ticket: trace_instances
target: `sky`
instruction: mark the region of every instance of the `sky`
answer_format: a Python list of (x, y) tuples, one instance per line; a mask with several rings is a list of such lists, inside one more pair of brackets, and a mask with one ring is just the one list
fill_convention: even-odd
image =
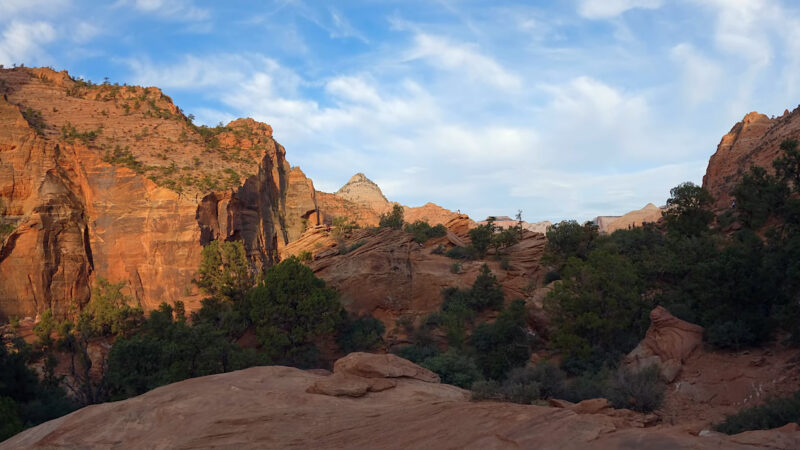
[(750, 110), (776, 116), (800, 103), (800, 4), (790, 0), (583, 0), (501, 2), (497, 0), (205, 1), (197, 0), (1, 0), (0, 5), (0, 65), (49, 66), (86, 79), (159, 87), (199, 123), (213, 125), (246, 116), (271, 124), (292, 165), (300, 166), (320, 190), (334, 192), (357, 172), (363, 172), (380, 186), (390, 200), (416, 207), (430, 201), (478, 219), (491, 215), (511, 215), (522, 209), (525, 221), (587, 220), (599, 215), (618, 215), (651, 203), (663, 206), (671, 188), (686, 180), (700, 184), (708, 161), (721, 137)]

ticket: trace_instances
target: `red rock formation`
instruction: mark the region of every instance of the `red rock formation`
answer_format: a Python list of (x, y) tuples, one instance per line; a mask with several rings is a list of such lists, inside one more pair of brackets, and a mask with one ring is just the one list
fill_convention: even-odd
[(640, 210), (635, 210), (618, 217), (610, 216), (601, 216), (596, 218), (595, 222), (598, 226), (599, 233), (612, 233), (617, 230), (638, 227), (647, 222), (657, 223), (662, 217), (662, 209), (650, 203)]
[[(628, 410), (601, 409), (595, 413), (578, 414), (570, 409), (494, 402), (471, 402), (467, 391), (452, 386), (406, 378), (394, 378), (395, 387), (384, 390), (365, 392), (355, 399), (306, 392), (330, 377), (287, 367), (261, 367), (182, 381), (124, 401), (93, 405), (25, 431), (0, 444), (0, 449), (35, 448), (105, 448), (111, 443), (120, 448), (192, 448), (197, 447), (274, 448), (548, 448), (652, 448), (733, 449), (761, 447), (779, 449), (794, 449), (800, 447), (800, 433), (797, 426), (727, 436), (706, 432), (698, 436), (679, 426), (646, 427), (649, 421)], [(361, 379), (374, 382), (385, 378)]]
[(780, 144), (786, 138), (797, 139), (800, 135), (800, 108), (790, 113), (786, 111), (781, 117), (771, 119), (764, 115), (754, 112), (747, 114), (742, 121), (733, 126), (729, 133), (722, 137), (715, 153), (711, 156), (706, 173), (703, 179), (703, 187), (707, 189), (715, 199), (714, 208), (720, 210), (730, 207), (732, 202), (731, 192), (751, 165), (761, 166), (773, 173), (772, 161), (781, 155)]
[(5, 205), (4, 219), (16, 229), (0, 244), (0, 316), (33, 316), (51, 307), (60, 316), (87, 302), (94, 277), (126, 282), (129, 292), (148, 310), (161, 302), (194, 298), (191, 280), (198, 266), (202, 245), (213, 239), (242, 239), (252, 262), (261, 268), (277, 261), (280, 247), (301, 234), (315, 207), (313, 184), (298, 170), (290, 170), (283, 147), (273, 140), (270, 126), (243, 118), (218, 129), (195, 128), (159, 89), (108, 85), (85, 85), (51, 69), (0, 69), (0, 197)]
[(659, 366), (663, 376), (667, 382), (672, 382), (678, 375), (685, 360), (698, 348), (702, 345), (703, 327), (678, 319), (671, 314), (664, 308), (658, 305), (650, 314), (651, 323), (644, 338), (640, 343), (626, 358), (626, 363), (630, 366), (641, 369), (654, 364)]

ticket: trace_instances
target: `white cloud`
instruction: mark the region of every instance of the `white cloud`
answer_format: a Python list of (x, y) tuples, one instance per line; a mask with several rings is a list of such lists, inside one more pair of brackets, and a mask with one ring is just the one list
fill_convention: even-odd
[(670, 55), (674, 62), (682, 68), (682, 87), (686, 98), (690, 105), (694, 105), (712, 100), (719, 87), (723, 75), (723, 71), (720, 65), (702, 55), (690, 43), (681, 43), (671, 49)]
[(7, 21), (12, 21), (18, 18), (19, 15), (30, 13), (34, 13), (39, 16), (53, 13), (61, 11), (66, 7), (71, 4), (71, 0), (3, 0), (0, 4), (0, 22)]
[(591, 19), (609, 19), (620, 15), (629, 10), (637, 8), (648, 9), (655, 9), (660, 8), (662, 4), (662, 0), (581, 0), (578, 6), (578, 11), (581, 16)]
[(414, 40), (415, 44), (406, 57), (407, 61), (423, 59), (435, 67), (454, 72), (460, 72), (474, 81), (486, 83), (500, 89), (511, 90), (519, 89), (522, 85), (521, 79), (516, 75), (505, 69), (495, 60), (480, 53), (473, 46), (453, 43), (441, 37), (424, 33), (417, 33)]
[(0, 64), (9, 65), (16, 63), (23, 63), (28, 65), (41, 64), (49, 58), (42, 46), (56, 39), (56, 31), (50, 23), (44, 22), (24, 22), (14, 21), (2, 33), (0, 40)]
[(115, 6), (129, 6), (141, 12), (156, 15), (165, 18), (184, 21), (199, 21), (208, 19), (211, 16), (209, 10), (195, 6), (192, 0), (119, 0)]
[(329, 35), (334, 38), (344, 38), (353, 37), (365, 43), (369, 42), (367, 38), (360, 32), (354, 28), (343, 14), (334, 9), (330, 9), (332, 28)]

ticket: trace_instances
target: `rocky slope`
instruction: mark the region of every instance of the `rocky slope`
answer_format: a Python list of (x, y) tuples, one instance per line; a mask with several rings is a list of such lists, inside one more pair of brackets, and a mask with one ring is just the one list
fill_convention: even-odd
[[(403, 316), (416, 321), (439, 309), (442, 301), (441, 290), (450, 286), (465, 288), (472, 285), (484, 261), (461, 261), (448, 258), (438, 251), (469, 244), (467, 232), (475, 224), (466, 216), (461, 214), (447, 223), (448, 236), (432, 239), (423, 244), (416, 243), (408, 233), (395, 230), (357, 230), (342, 240), (336, 240), (329, 228), (322, 226), (308, 230), (303, 236), (283, 249), (282, 256), (299, 255), (307, 251), (313, 259), (307, 263), (317, 275), (341, 293), (343, 303), (348, 310), (357, 314), (370, 314), (386, 323), (388, 342), (402, 340), (402, 329), (395, 329), (394, 323)], [(485, 261), (503, 286), (507, 302), (517, 298), (529, 299), (544, 275), (544, 271), (539, 262), (546, 240), (543, 234), (525, 231), (522, 240), (504, 251), (508, 264), (506, 268), (490, 254)]]
[(246, 370), (188, 380), (162, 387), (128, 400), (91, 406), (25, 431), (0, 444), (0, 449), (25, 448), (207, 448), (215, 447), (256, 448), (558, 448), (739, 449), (767, 448), (787, 449), (800, 447), (800, 433), (796, 424), (774, 430), (749, 432), (729, 437), (706, 431), (700, 437), (680, 427), (650, 426), (649, 417), (626, 410), (613, 410), (600, 398), (561, 408), (490, 402), (469, 402), (469, 393), (455, 387), (438, 383), (438, 378), (425, 369), (391, 355), (351, 354), (336, 363), (332, 375), (279, 366), (250, 368)]
[(770, 118), (765, 115), (754, 112), (749, 113), (722, 138), (715, 153), (711, 156), (706, 173), (703, 179), (703, 187), (707, 189), (715, 199), (714, 208), (719, 211), (730, 207), (732, 202), (731, 192), (751, 165), (761, 166), (773, 173), (772, 161), (781, 154), (780, 143), (786, 138), (797, 139), (800, 135), (800, 107), (791, 112), (786, 111), (781, 117)]

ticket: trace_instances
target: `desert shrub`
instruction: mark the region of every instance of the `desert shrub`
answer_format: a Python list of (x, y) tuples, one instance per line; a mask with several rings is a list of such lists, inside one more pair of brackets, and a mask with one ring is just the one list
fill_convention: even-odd
[(531, 353), (531, 340), (526, 327), (526, 312), (523, 300), (514, 300), (505, 310), (501, 311), (494, 323), (482, 323), (476, 327), (469, 341), (476, 352), (476, 363), (486, 378), (495, 379), (502, 379), (509, 370), (522, 366), (528, 361)]
[(669, 190), (671, 196), (667, 201), (667, 209), (663, 214), (668, 227), (671, 231), (685, 236), (696, 235), (707, 232), (709, 223), (713, 220), (714, 215), (709, 208), (714, 199), (705, 189), (690, 182), (685, 182)]
[(190, 325), (169, 305), (162, 303), (158, 309), (153, 311), (138, 333), (130, 337), (121, 337), (116, 340), (108, 358), (108, 368), (105, 379), (111, 399), (122, 399), (141, 394), (159, 386), (190, 378), (241, 369), (254, 365), (266, 364), (269, 360), (251, 349), (243, 349), (229, 339), (223, 331), (207, 323)]
[(445, 256), (455, 259), (462, 259), (469, 260), (476, 259), (478, 256), (477, 252), (474, 248), (470, 246), (466, 247), (461, 247), (457, 246), (445, 252)]
[(247, 291), (254, 286), (255, 279), (243, 245), (241, 241), (234, 241), (222, 242), (215, 240), (204, 247), (201, 254), (201, 261), (195, 283), (210, 295), (221, 299), (234, 300), (242, 299)]
[(431, 227), (428, 223), (422, 220), (418, 220), (412, 224), (405, 224), (403, 229), (414, 236), (414, 242), (423, 243), (432, 238), (441, 237), (446, 235), (447, 229), (441, 224)]
[(307, 357), (313, 353), (314, 341), (321, 336), (332, 333), (340, 322), (342, 315), (342, 308), (336, 291), (326, 287), (325, 282), (315, 276), (312, 270), (293, 257), (269, 268), (265, 273), (263, 282), (249, 291), (245, 298), (245, 308), (254, 327), (261, 347), (273, 362), (290, 363), (301, 360), (308, 361)]
[(585, 260), (592, 249), (593, 241), (599, 237), (598, 228), (593, 224), (588, 222), (583, 225), (578, 224), (576, 221), (563, 221), (560, 223), (551, 225), (546, 232), (547, 242), (543, 258), (543, 262), (554, 266), (558, 268), (562, 267), (570, 257), (576, 257)]
[(477, 312), (487, 309), (499, 310), (503, 307), (504, 299), (504, 294), (501, 286), (494, 275), (485, 263), (481, 268), (478, 275), (471, 288), (467, 289), (448, 288), (443, 290), (443, 296), (442, 311), (447, 312), (462, 307), (470, 311)]
[(444, 245), (440, 244), (439, 243), (431, 252), (432, 254), (443, 255), (445, 254), (445, 249)]
[(473, 400), (488, 399), (524, 404), (530, 404), (542, 399), (560, 397), (563, 392), (565, 375), (558, 368), (547, 362), (543, 362), (534, 367), (521, 367), (513, 369), (509, 372), (507, 378), (501, 382), (494, 380), (479, 382), (473, 385)]
[(344, 255), (349, 253), (359, 248), (365, 244), (366, 242), (365, 240), (361, 240), (349, 246), (344, 242), (341, 243), (339, 249), (339, 253), (340, 255)]
[(474, 249), (477, 256), (484, 257), (490, 245), (492, 245), (493, 238), (496, 228), (494, 224), (494, 221), (491, 217), (486, 224), (479, 225), (468, 232), (471, 242), (470, 246)]
[(551, 335), (551, 345), (565, 354), (565, 361), (573, 363), (563, 367), (573, 373), (592, 368), (605, 360), (616, 360), (620, 355), (629, 352), (643, 336), (649, 324), (649, 313), (654, 303), (642, 295), (642, 284), (632, 263), (625, 257), (602, 250), (591, 252), (586, 261), (572, 257), (563, 270), (563, 280), (545, 297), (545, 308), (553, 317), (554, 330)]
[(298, 259), (301, 261), (306, 262), (311, 261), (313, 258), (311, 251), (301, 251), (298, 255)]
[(602, 370), (595, 372), (587, 372), (568, 381), (565, 386), (561, 398), (568, 401), (575, 402), (579, 402), (583, 400), (589, 399), (607, 397), (608, 384), (610, 373), (606, 370)]
[(365, 316), (354, 318), (348, 316), (340, 323), (337, 335), (337, 342), (340, 348), (345, 354), (360, 351), (371, 351), (377, 349), (382, 343), (382, 336), (385, 330), (384, 324), (379, 320), (371, 316)]
[(561, 274), (557, 271), (551, 270), (546, 273), (544, 279), (544, 283), (547, 284), (561, 279)]
[(407, 345), (393, 348), (391, 352), (403, 358), (418, 364), (439, 354), (440, 350), (436, 347), (432, 345), (421, 344), (417, 343), (418, 344)]
[(789, 188), (784, 181), (775, 176), (768, 174), (764, 168), (756, 166), (751, 166), (748, 173), (744, 175), (741, 181), (734, 189), (732, 193), (736, 200), (736, 208), (739, 218), (745, 226), (756, 229), (764, 225), (767, 219), (779, 211), (789, 195)]
[(454, 274), (460, 274), (462, 270), (462, 265), (459, 263), (453, 263), (450, 267), (450, 272)]
[(473, 358), (467, 354), (458, 351), (454, 349), (427, 358), (422, 361), (420, 365), (438, 374), (441, 378), (442, 383), (450, 384), (464, 388), (469, 389), (474, 383), (482, 378), (481, 372), (478, 369)]
[(20, 339), (9, 342), (0, 334), (0, 441), (7, 439), (25, 428), (31, 427), (66, 414), (77, 408), (76, 404), (67, 397), (66, 393), (51, 380), (40, 381), (35, 372), (28, 367), (38, 357), (25, 342)]
[(615, 408), (626, 408), (641, 412), (650, 412), (660, 407), (664, 397), (665, 386), (660, 376), (660, 370), (654, 365), (637, 372), (633, 372), (623, 368), (619, 369), (610, 379), (607, 394), (609, 399)]
[(123, 334), (137, 327), (143, 319), (144, 313), (141, 306), (133, 306), (134, 299), (121, 293), (125, 283), (111, 283), (100, 277), (93, 288), (91, 299), (79, 316), (79, 322), (86, 322), (81, 328), (84, 333), (88, 333), (92, 336), (109, 336)]
[(47, 126), (40, 111), (28, 107), (21, 111), (24, 118), (28, 123), (35, 131), (38, 135), (43, 135), (45, 130)]
[(403, 228), (404, 218), (404, 210), (402, 206), (398, 204), (394, 204), (391, 212), (387, 213), (381, 214), (379, 220), (379, 228), (390, 228), (394, 229), (399, 230)]
[(353, 231), (359, 228), (359, 225), (354, 221), (347, 217), (343, 216), (338, 216), (333, 218), (332, 223), (333, 229), (331, 233), (333, 238), (339, 241), (343, 240)]
[(503, 256), (500, 260), (500, 268), (507, 271), (511, 269), (510, 260), (508, 256)]
[(101, 132), (101, 128), (94, 130), (88, 130), (80, 133), (70, 122), (66, 122), (61, 129), (62, 139), (72, 144), (76, 139), (81, 141), (82, 143), (87, 144), (94, 141)]
[(715, 426), (715, 430), (727, 434), (735, 434), (751, 430), (766, 429), (770, 429), (782, 426), (788, 423), (796, 422), (800, 422), (800, 391), (798, 391), (792, 396), (781, 398), (771, 398), (765, 401), (762, 405), (745, 408), (733, 415), (726, 417), (725, 421)]

